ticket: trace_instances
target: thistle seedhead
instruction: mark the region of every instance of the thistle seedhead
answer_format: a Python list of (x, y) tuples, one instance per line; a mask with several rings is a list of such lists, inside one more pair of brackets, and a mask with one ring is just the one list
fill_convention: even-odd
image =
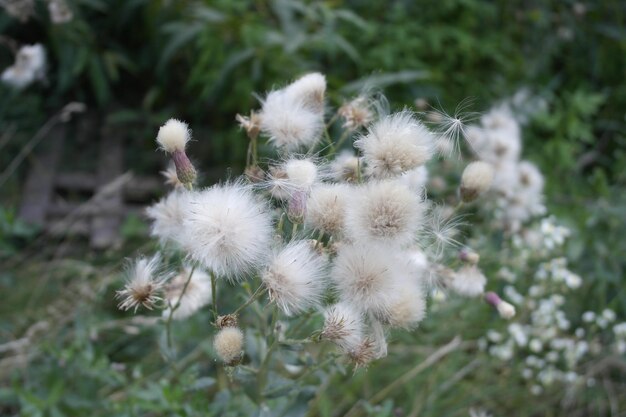
[(219, 358), (222, 361), (228, 366), (235, 366), (240, 363), (243, 355), (243, 342), (244, 336), (242, 331), (236, 327), (225, 327), (220, 330), (215, 337), (214, 342), (214, 347)]
[(463, 202), (469, 202), (473, 201), (490, 188), (494, 177), (494, 170), (491, 164), (481, 161), (475, 161), (468, 165), (463, 172), (459, 192)]

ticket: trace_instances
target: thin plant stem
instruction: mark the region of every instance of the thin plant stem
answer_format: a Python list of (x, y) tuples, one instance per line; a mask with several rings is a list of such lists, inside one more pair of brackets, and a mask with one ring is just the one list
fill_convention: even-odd
[(171, 303), (169, 304), (170, 310), (168, 318), (166, 325), (167, 345), (170, 350), (172, 346), (171, 333), (171, 324), (173, 319), (173, 315), (176, 310), (180, 307), (181, 301), (188, 287), (196, 268), (196, 264), (192, 268), (190, 273), (174, 306), (171, 305)]
[(210, 272), (211, 281), (212, 301), (212, 309), (214, 317), (214, 320), (217, 320), (218, 315), (217, 304), (216, 283), (216, 278), (214, 274)]
[(232, 314), (236, 316), (239, 312), (252, 303), (265, 293), (267, 289), (264, 285), (260, 285), (244, 304), (243, 304), (236, 309)]

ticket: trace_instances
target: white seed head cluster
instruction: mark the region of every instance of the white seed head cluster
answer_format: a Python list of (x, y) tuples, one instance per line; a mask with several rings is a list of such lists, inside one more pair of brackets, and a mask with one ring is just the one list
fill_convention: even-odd
[(242, 331), (236, 327), (225, 327), (216, 334), (214, 341), (214, 348), (219, 359), (225, 364), (230, 366), (235, 365), (240, 361), (243, 354), (243, 346), (244, 336)]
[[(441, 276), (442, 285), (466, 296), (482, 294), (487, 281), (474, 262), (455, 271), (443, 266), (447, 248), (457, 244), (455, 217), (429, 201), (426, 190), (428, 178), (426, 164), (436, 151), (436, 137), (415, 115), (407, 111), (382, 116), (383, 110), (374, 110), (374, 103), (361, 97), (350, 101), (338, 113), (346, 129), (335, 143), (317, 149), (324, 127), (326, 80), (322, 74), (308, 74), (289, 85), (266, 95), (260, 111), (237, 117), (250, 140), (251, 164), (245, 169), (248, 176), (204, 189), (194, 189), (195, 171), (184, 152), (190, 136), (187, 125), (172, 118), (160, 129), (157, 139), (159, 146), (173, 157), (179, 182), (183, 185), (146, 210), (152, 224), (151, 233), (163, 242), (175, 242), (169, 250), (196, 265), (193, 274), (187, 266), (164, 286), (161, 280), (143, 279), (123, 290), (123, 308), (151, 307), (164, 296), (164, 316), (180, 320), (191, 316), (214, 298), (214, 286), (228, 284), (218, 278), (261, 280), (251, 298), (236, 310), (215, 312), (217, 332), (214, 342), (217, 354), (226, 365), (235, 365), (242, 359), (243, 335), (237, 324), (246, 320), (242, 309), (263, 299), (275, 304), (287, 316), (319, 311), (324, 313), (324, 325), (311, 340), (327, 340), (337, 345), (358, 367), (387, 354), (386, 333), (391, 329), (415, 329), (426, 317), (427, 295), (436, 285), (434, 277)], [(482, 162), (469, 165), (461, 187), (480, 194), (488, 188), (488, 166)], [(274, 146), (280, 162), (259, 160), (255, 141), (264, 137)], [(537, 184), (539, 180), (531, 168), (520, 164), (527, 184)], [(362, 128), (365, 134), (353, 142), (352, 131)], [(135, 295), (152, 284), (148, 296)], [(278, 331), (279, 339), (287, 336)]]
[(355, 146), (362, 151), (368, 173), (374, 177), (383, 178), (394, 177), (425, 164), (433, 155), (435, 147), (435, 141), (434, 137), (424, 124), (417, 120), (413, 114), (406, 111), (387, 116), (376, 122), (369, 128), (367, 133), (355, 142)]
[(44, 47), (40, 44), (22, 46), (17, 53), (15, 63), (3, 71), (0, 78), (5, 84), (20, 90), (37, 81), (41, 81), (45, 80), (46, 72), (46, 52)]
[(185, 150), (186, 145), (189, 141), (191, 137), (190, 129), (187, 124), (176, 119), (169, 119), (165, 124), (160, 127), (156, 139), (159, 146), (162, 150), (168, 153), (180, 152)]
[(314, 248), (310, 241), (301, 240), (289, 244), (275, 255), (261, 276), (262, 281), (268, 290), (270, 299), (275, 302), (287, 315), (303, 312), (313, 307), (320, 305), (326, 288), (326, 261)]
[(272, 240), (272, 217), (265, 203), (259, 200), (250, 187), (239, 183), (233, 183), (222, 185), (217, 185), (205, 190), (191, 193), (185, 209), (186, 213), (178, 240), (191, 257), (219, 276), (225, 276), (231, 278), (240, 278), (264, 265), (267, 259)]
[(535, 165), (527, 161), (520, 161), (522, 139), (520, 126), (509, 107), (501, 106), (493, 109), (481, 118), (481, 125), (469, 126), (467, 138), (478, 158), (490, 164), (494, 171), (490, 203), (485, 205), (487, 210), (494, 212), (495, 222), (511, 230), (518, 230), (524, 222), (528, 221), (531, 217), (544, 214), (545, 210), (543, 203), (543, 177)]

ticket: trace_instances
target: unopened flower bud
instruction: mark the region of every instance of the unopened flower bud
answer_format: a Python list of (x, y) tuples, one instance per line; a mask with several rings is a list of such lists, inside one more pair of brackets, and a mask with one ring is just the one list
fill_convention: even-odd
[(459, 252), (458, 256), (461, 261), (469, 263), (474, 265), (479, 263), (480, 258), (479, 254), (469, 249), (465, 248), (464, 248), (459, 251)]
[(476, 199), (480, 195), (487, 191), (491, 186), (493, 180), (494, 172), (493, 167), (488, 163), (481, 161), (477, 161), (469, 164), (465, 169), (462, 175), (460, 189), (461, 199), (465, 202), (470, 202)]
[(235, 366), (240, 362), (243, 352), (242, 350), (243, 346), (243, 333), (238, 327), (225, 327), (218, 332), (214, 340), (214, 347), (219, 358), (228, 366)]
[(306, 213), (306, 209), (307, 195), (305, 192), (297, 191), (291, 197), (288, 204), (288, 212), (287, 210), (288, 217), (291, 222), (299, 224), (303, 222), (304, 217)]
[(252, 140), (256, 139), (258, 137), (261, 127), (261, 115), (252, 111), (249, 117), (238, 114), (236, 116), (236, 120), (239, 124), (246, 132), (248, 137)]
[(245, 175), (251, 183), (259, 183), (265, 180), (265, 171), (257, 165), (255, 165), (247, 168), (246, 168), (244, 173)]
[(514, 317), (516, 313), (515, 308), (513, 305), (501, 299), (496, 293), (492, 292), (487, 292), (484, 297), (485, 301), (489, 304), (495, 307), (501, 317), (508, 320)]
[(171, 154), (172, 159), (174, 162), (176, 169), (177, 176), (180, 182), (188, 188), (194, 183), (197, 175), (195, 169), (193, 165), (184, 151), (176, 151)]

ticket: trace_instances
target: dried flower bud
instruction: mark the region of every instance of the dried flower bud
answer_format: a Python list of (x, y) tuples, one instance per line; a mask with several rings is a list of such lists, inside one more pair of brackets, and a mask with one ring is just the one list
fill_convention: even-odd
[(360, 96), (347, 103), (343, 104), (338, 111), (338, 115), (342, 117), (345, 121), (343, 127), (351, 131), (366, 126), (373, 121), (374, 115), (371, 106), (366, 97)]
[(232, 327), (236, 328), (238, 325), (238, 319), (236, 315), (234, 314), (229, 314), (222, 316), (218, 316), (216, 320), (216, 325), (220, 330), (225, 328)]
[(249, 167), (245, 169), (244, 174), (248, 179), (251, 183), (260, 183), (264, 181), (265, 179), (265, 171), (257, 165), (254, 165)]
[(462, 175), (460, 190), (461, 199), (465, 202), (471, 202), (490, 188), (493, 181), (494, 173), (493, 167), (488, 163), (481, 161), (477, 161), (469, 164), (465, 169)]
[(242, 128), (246, 131), (247, 135), (251, 140), (255, 140), (258, 136), (260, 132), (261, 126), (261, 115), (252, 111), (249, 117), (238, 114), (236, 116), (236, 120)]
[(236, 327), (225, 327), (218, 332), (214, 340), (214, 347), (219, 358), (221, 360), (228, 366), (235, 366), (240, 362), (243, 354), (242, 347), (243, 349), (243, 340), (244, 336), (242, 331)]

